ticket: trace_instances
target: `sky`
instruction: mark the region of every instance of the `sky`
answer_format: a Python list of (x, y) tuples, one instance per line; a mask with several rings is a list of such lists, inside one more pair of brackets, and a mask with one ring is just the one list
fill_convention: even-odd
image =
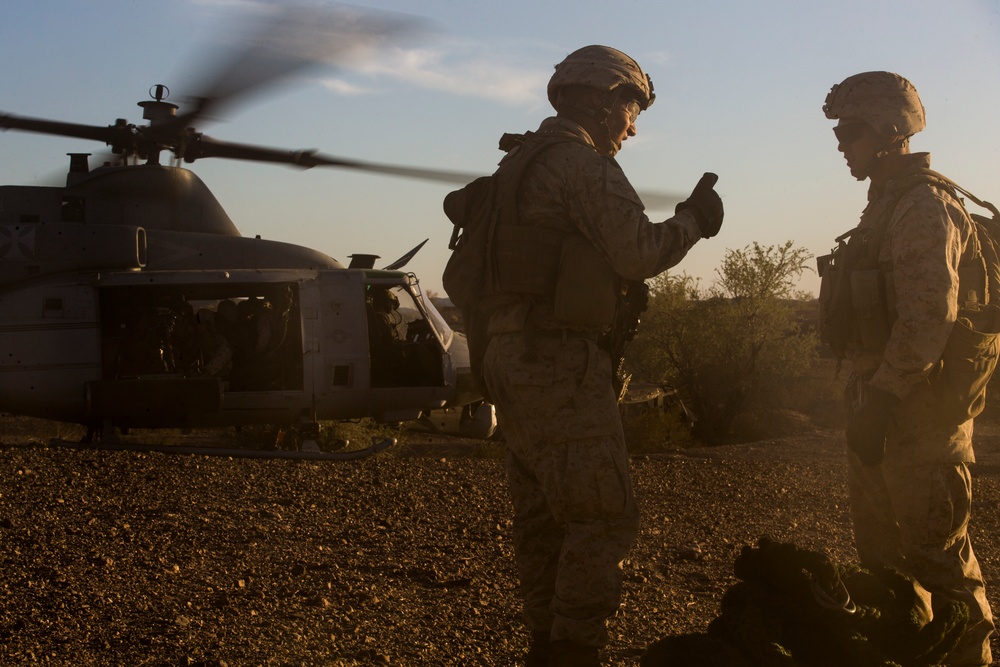
[[(727, 214), (719, 236), (698, 243), (673, 273), (687, 273), (709, 286), (727, 250), (790, 242), (816, 256), (829, 252), (835, 237), (857, 224), (868, 186), (851, 178), (821, 107), (831, 86), (856, 72), (894, 70), (914, 82), (926, 107), (928, 127), (911, 140), (913, 151), (931, 151), (934, 167), (980, 197), (1000, 204), (1000, 0), (844, 0), (832, 4), (799, 0), (617, 0), (566, 0), (483, 2), (471, 0), (364, 0), (351, 4), (382, 23), (420, 27), (323, 62), (248, 95), (199, 122), (197, 129), (216, 139), (289, 149), (312, 149), (342, 158), (481, 174), (491, 173), (502, 155), (496, 145), (501, 134), (535, 129), (552, 112), (544, 92), (554, 65), (575, 48), (602, 43), (631, 54), (652, 78), (658, 96), (617, 158), (637, 190), (687, 194), (704, 171), (715, 171)], [(39, 0), (7, 3), (0, 27), (0, 57), (7, 65), (0, 80), (0, 113), (106, 126), (121, 118), (144, 125), (139, 106), (154, 84), (166, 84), (179, 105), (219, 70), (218, 50), (238, 41), (239, 26), (260, 12), (262, 4), (236, 0)], [(439, 293), (451, 227), (440, 204), (453, 185), (334, 169), (302, 170), (286, 166), (207, 159), (187, 165), (207, 183), (243, 234), (313, 247), (347, 264), (352, 253), (376, 253), (386, 265), (425, 239), (429, 242), (408, 265), (426, 289)], [(84, 141), (10, 131), (0, 133), (0, 185), (50, 185), (62, 180), (70, 152), (101, 152), (105, 147)], [(817, 294), (819, 279), (811, 270), (798, 282), (801, 290)], [(322, 47), (345, 37), (317, 31)], [(649, 209), (652, 221), (667, 219), (672, 211)], [(310, 7), (330, 8), (317, 0), (307, 0)]]

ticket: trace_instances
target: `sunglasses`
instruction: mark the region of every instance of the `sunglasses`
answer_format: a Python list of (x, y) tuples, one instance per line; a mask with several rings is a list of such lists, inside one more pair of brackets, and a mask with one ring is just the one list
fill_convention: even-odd
[(833, 128), (833, 131), (838, 141), (843, 144), (849, 144), (857, 141), (863, 137), (866, 131), (866, 123), (852, 123), (845, 125), (840, 125)]

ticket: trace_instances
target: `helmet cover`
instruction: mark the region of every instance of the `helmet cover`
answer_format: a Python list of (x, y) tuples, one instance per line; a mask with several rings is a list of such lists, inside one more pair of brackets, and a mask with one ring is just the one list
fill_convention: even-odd
[(897, 136), (908, 137), (922, 130), (926, 126), (924, 108), (913, 84), (902, 76), (890, 72), (874, 71), (856, 74), (833, 86), (823, 105), (823, 111), (828, 119), (861, 118), (883, 137), (892, 138)]
[(555, 107), (559, 88), (571, 85), (583, 85), (603, 91), (610, 91), (622, 85), (626, 86), (642, 110), (646, 110), (655, 100), (651, 79), (640, 67), (636, 61), (624, 53), (613, 48), (599, 45), (590, 45), (572, 52), (561, 62), (555, 66), (555, 71), (548, 84), (547, 93), (550, 103)]

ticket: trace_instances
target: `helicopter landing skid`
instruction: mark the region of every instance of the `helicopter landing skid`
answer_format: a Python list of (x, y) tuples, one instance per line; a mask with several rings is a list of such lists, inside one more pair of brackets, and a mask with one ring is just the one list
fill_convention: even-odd
[(333, 452), (309, 451), (258, 450), (237, 448), (223, 448), (142, 444), (141, 443), (77, 442), (58, 439), (51, 439), (48, 443), (52, 446), (84, 450), (152, 452), (158, 453), (232, 457), (233, 458), (280, 459), (317, 461), (347, 461), (364, 459), (395, 446), (397, 438), (387, 438), (383, 439), (373, 438), (371, 446), (358, 450)]

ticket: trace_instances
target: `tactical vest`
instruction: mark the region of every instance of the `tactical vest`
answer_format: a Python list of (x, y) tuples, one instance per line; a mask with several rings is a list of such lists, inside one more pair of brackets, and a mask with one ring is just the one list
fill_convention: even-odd
[[(537, 155), (558, 143), (580, 140), (572, 134), (539, 135), (531, 132), (522, 135), (504, 134), (499, 147), (510, 154), (493, 175), (480, 178), (445, 197), (444, 210), (454, 226), (449, 246), (453, 251), (442, 276), (443, 286), (455, 305), (461, 308), (467, 336), (471, 374), (482, 395), (491, 400), (481, 374), (489, 338), (492, 302), (503, 297), (524, 295), (551, 304), (554, 316), (567, 326), (604, 330), (615, 321), (619, 281), (610, 266), (582, 235), (532, 224), (520, 224), (517, 193), (524, 172)], [(533, 322), (523, 322), (525, 328), (533, 328)]]
[[(962, 204), (950, 182), (928, 169), (922, 170), (890, 182), (881, 196), (870, 203), (863, 213), (859, 225), (836, 239), (837, 247), (829, 254), (817, 258), (818, 272), (821, 278), (820, 297), (820, 337), (839, 358), (849, 350), (861, 353), (882, 353), (897, 315), (891, 267), (880, 266), (879, 255), (891, 218), (901, 197), (911, 189), (923, 184), (931, 184), (946, 189), (964, 211)], [(959, 307), (988, 303), (987, 268), (977, 234), (971, 234), (959, 264)]]

